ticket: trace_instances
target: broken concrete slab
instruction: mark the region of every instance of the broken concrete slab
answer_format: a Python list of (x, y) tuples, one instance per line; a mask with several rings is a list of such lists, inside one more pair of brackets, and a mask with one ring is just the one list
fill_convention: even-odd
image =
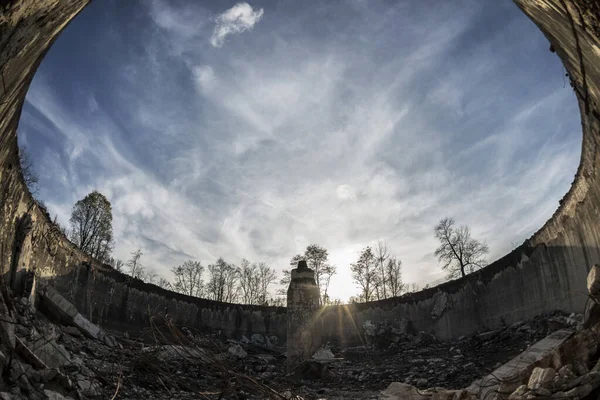
[(475, 382), (468, 387), (467, 391), (472, 394), (481, 398), (492, 399), (497, 398), (494, 396), (502, 396), (507, 397), (512, 393), (521, 385), (526, 383), (534, 368), (544, 363), (548, 364), (556, 351), (564, 343), (574, 334), (574, 330), (559, 330), (534, 344), (529, 348), (507, 363), (503, 365), (487, 376)]
[(66, 299), (51, 286), (46, 285), (39, 291), (40, 299), (39, 307), (41, 311), (58, 321), (66, 325), (71, 325), (75, 317), (79, 313), (75, 306)]
[(535, 367), (532, 372), (527, 385), (528, 389), (532, 390), (536, 390), (541, 388), (548, 389), (552, 387), (554, 382), (554, 379), (556, 375), (556, 371), (552, 368), (545, 368)]
[(315, 352), (312, 357), (313, 359), (320, 360), (329, 360), (334, 358), (334, 354), (332, 352), (329, 348), (321, 348)]
[(55, 340), (48, 340), (42, 337), (31, 343), (28, 347), (47, 367), (52, 368), (62, 367), (71, 363), (71, 355), (62, 344), (58, 344)]

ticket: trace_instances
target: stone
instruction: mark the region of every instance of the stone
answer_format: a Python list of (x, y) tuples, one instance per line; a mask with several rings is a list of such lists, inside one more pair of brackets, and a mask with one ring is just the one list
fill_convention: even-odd
[(203, 362), (207, 359), (207, 356), (204, 349), (177, 345), (162, 345), (164, 346), (149, 347), (141, 350), (150, 353), (154, 352), (159, 360), (164, 361), (174, 361), (179, 360)]
[(507, 398), (510, 400), (518, 400), (524, 398), (525, 394), (527, 393), (528, 389), (527, 385), (521, 385)]
[(239, 344), (231, 345), (228, 349), (228, 353), (236, 357), (241, 359), (246, 358), (247, 354), (244, 350)]
[(297, 380), (305, 379), (314, 380), (318, 380), (327, 381), (331, 379), (331, 375), (328, 367), (328, 363), (322, 361), (316, 360), (306, 360), (296, 367), (293, 373), (293, 377)]
[(598, 302), (600, 299), (600, 264), (594, 264), (591, 268), (588, 274), (587, 279), (587, 285), (588, 291), (591, 297)]
[(416, 387), (408, 384), (397, 382), (392, 382), (388, 387), (382, 394), (380, 398), (382, 400), (430, 400), (431, 396), (419, 391)]
[(592, 385), (588, 384), (578, 386), (566, 392), (565, 393), (566, 398), (582, 398), (586, 396), (591, 393), (593, 389)]
[(251, 337), (251, 341), (253, 344), (260, 345), (265, 345), (265, 338), (263, 335), (259, 334), (253, 334)]
[(365, 335), (370, 337), (374, 337), (375, 336), (377, 331), (377, 326), (370, 320), (368, 320), (363, 323), (363, 327)]
[(0, 353), (0, 376), (3, 376), (4, 367), (5, 367), (7, 360), (7, 359), (3, 352), (1, 350)]
[(549, 398), (552, 394), (552, 393), (549, 389), (543, 388), (539, 388), (534, 391), (536, 396), (540, 397)]
[(434, 319), (439, 319), (447, 308), (450, 308), (450, 302), (448, 293), (442, 291), (438, 291), (433, 297), (433, 305), (431, 313), (431, 317)]
[(533, 369), (533, 370), (529, 379), (527, 387), (532, 390), (535, 390), (541, 388), (545, 388), (547, 389), (552, 388), (554, 379), (556, 375), (556, 371), (552, 368), (543, 368), (537, 367)]
[(51, 390), (44, 390), (44, 394), (47, 396), (48, 400), (66, 400), (71, 399), (70, 397), (66, 397), (59, 393)]
[(329, 360), (334, 358), (334, 354), (332, 352), (329, 348), (325, 348), (323, 347), (316, 351), (312, 357), (313, 359), (320, 360)]
[(10, 393), (6, 392), (0, 392), (0, 400), (12, 400), (14, 399)]
[(428, 380), (424, 378), (421, 378), (417, 380), (416, 385), (419, 389), (423, 389), (427, 388), (428, 384)]
[(58, 344), (55, 340), (48, 340), (44, 337), (40, 337), (32, 343), (29, 347), (34, 354), (49, 368), (56, 368), (64, 366), (71, 363), (71, 357), (69, 353), (62, 344)]
[(80, 330), (73, 326), (65, 326), (64, 328), (63, 326), (63, 331), (71, 336), (79, 338), (82, 337), (82, 334)]
[(77, 380), (77, 385), (80, 389), (83, 394), (88, 397), (97, 397), (101, 395), (102, 395), (102, 393), (98, 384), (87, 379), (79, 379), (81, 380)]

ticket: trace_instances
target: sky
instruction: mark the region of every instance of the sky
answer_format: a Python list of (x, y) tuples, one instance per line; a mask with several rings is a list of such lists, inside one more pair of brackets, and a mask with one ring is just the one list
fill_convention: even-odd
[(19, 127), (19, 142), (28, 148), (40, 178), (39, 196), (62, 224), (67, 226), (73, 204), (96, 188), (112, 201), (116, 257), (126, 260), (134, 249), (142, 249), (142, 263), (170, 279), (169, 269), (189, 259), (212, 263), (219, 257), (236, 264), (243, 258), (266, 262), (276, 270), (289, 269), (289, 260), (313, 242), (326, 247), (337, 270), (329, 294), (344, 300), (358, 292), (348, 268), (364, 247), (384, 239), (402, 262), (404, 282), (422, 285), (440, 281), (445, 275), (434, 256), (436, 244), (432, 229), (441, 218), (450, 217), (471, 227), (473, 237), (489, 244), (491, 262), (529, 238), (552, 214), (574, 178), (580, 156), (581, 126), (575, 95), (565, 79), (562, 65), (541, 32), (512, 2), (491, 0), (424, 1), (358, 0), (330, 1), (212, 1), (155, 0), (133, 1), (94, 0), (63, 32), (41, 65), (28, 92)]

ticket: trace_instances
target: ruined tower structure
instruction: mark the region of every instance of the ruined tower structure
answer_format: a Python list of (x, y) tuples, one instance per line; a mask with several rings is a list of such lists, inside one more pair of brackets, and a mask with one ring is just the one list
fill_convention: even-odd
[(292, 371), (303, 361), (310, 358), (321, 345), (322, 329), (320, 320), (318, 314), (320, 307), (320, 292), (315, 280), (314, 271), (308, 268), (306, 261), (299, 261), (297, 268), (291, 271), (291, 279), (287, 294), (287, 363), (288, 371)]

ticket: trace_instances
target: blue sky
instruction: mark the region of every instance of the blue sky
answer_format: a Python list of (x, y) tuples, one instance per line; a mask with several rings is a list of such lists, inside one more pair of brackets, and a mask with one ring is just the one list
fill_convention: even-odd
[(489, 243), (491, 261), (526, 239), (552, 215), (573, 179), (580, 156), (581, 126), (575, 98), (556, 55), (549, 51), (549, 42), (512, 2), (488, 0), (432, 1), (254, 1), (249, 3), (151, 0), (133, 1), (94, 1), (64, 31), (43, 62), (29, 90), (19, 129), (19, 141), (30, 149), (41, 180), (39, 196), (66, 226), (73, 203), (95, 188), (104, 193), (113, 204), (116, 256), (126, 260), (133, 249), (142, 248), (144, 263), (169, 279), (169, 268), (191, 258), (208, 264), (220, 256), (237, 264), (241, 258), (267, 262), (277, 270), (289, 268), (289, 259), (312, 242), (326, 246), (338, 268), (330, 293), (343, 299), (355, 293), (348, 267), (363, 247), (385, 239), (403, 263), (405, 281), (426, 284), (444, 276), (432, 254), (436, 247), (432, 229), (440, 218), (450, 216), (472, 228), (473, 236)]

